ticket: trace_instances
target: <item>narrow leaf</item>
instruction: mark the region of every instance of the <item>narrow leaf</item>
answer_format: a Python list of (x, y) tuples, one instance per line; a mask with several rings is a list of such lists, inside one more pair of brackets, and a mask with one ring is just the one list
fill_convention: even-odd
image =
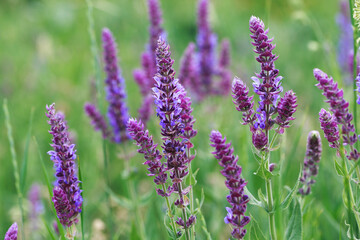
[(50, 236), (52, 240), (56, 240), (56, 238), (52, 230), (45, 219), (42, 218), (42, 221), (47, 231), (49, 236)]
[(259, 207), (263, 207), (262, 203), (254, 196), (252, 194), (245, 185), (244, 191), (245, 193), (245, 194), (249, 196), (250, 202), (249, 200), (249, 204), (254, 205)]
[(335, 170), (336, 170), (338, 176), (345, 176), (344, 173), (342, 166), (340, 166), (340, 164), (336, 161), (338, 160), (334, 159)]
[(253, 216), (250, 215), (251, 219), (250, 234), (249, 232), (250, 238), (252, 240), (261, 240), (266, 239), (266, 238), (261, 229), (258, 223)]
[(285, 198), (280, 205), (280, 208), (284, 210), (288, 208), (296, 193), (297, 193), (300, 181), (299, 180), (301, 176), (302, 169), (300, 167), (299, 175), (297, 180), (293, 188), (292, 189)]
[(300, 207), (300, 205), (297, 200), (293, 210), (286, 230), (285, 239), (288, 240), (302, 240), (302, 215)]

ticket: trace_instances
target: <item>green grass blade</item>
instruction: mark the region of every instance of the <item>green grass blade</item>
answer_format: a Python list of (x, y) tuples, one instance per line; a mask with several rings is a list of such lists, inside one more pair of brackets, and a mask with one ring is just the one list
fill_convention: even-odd
[(45, 219), (42, 219), (42, 221), (44, 225), (47, 230), (48, 234), (51, 238), (52, 240), (56, 240), (56, 238), (52, 230), (51, 229), (51, 228), (48, 224)]
[[(84, 240), (85, 239), (84, 234), (84, 202), (83, 202), (81, 211), (80, 216), (81, 222), (81, 226), (82, 240)], [(78, 156), (78, 167), (79, 181), (80, 189), (83, 190), (83, 177), (82, 179), (81, 168), (80, 159)], [(81, 192), (81, 196), (83, 199), (83, 191)]]
[[(51, 184), (48, 176), (43, 158), (41, 152), (40, 148), (35, 137), (34, 136), (34, 141), (37, 148), (38, 149), (39, 157), (43, 173), (48, 190), (49, 195), (49, 199), (52, 204), (52, 197), (53, 197)], [(56, 211), (53, 205), (53, 204), (50, 205), (53, 207), (51, 207), (58, 225), (59, 232), (61, 237), (61, 239), (65, 240), (65, 233), (62, 225), (59, 220), (57, 216)]]
[[(13, 169), (15, 181), (15, 185), (18, 197), (18, 201), (21, 213), (22, 227), (23, 230), (24, 228), (24, 222), (25, 216), (24, 218), (23, 202), (23, 198), (22, 193), (20, 187), (20, 180), (19, 171), (14, 141), (12, 133), (12, 129), (9, 111), (8, 110), (7, 99), (4, 99), (3, 105), (3, 109), (5, 117), (5, 121), (7, 130), (8, 140), (9, 142), (12, 159)], [(25, 236), (24, 231), (21, 231), (22, 235), (22, 239), (26, 240), (25, 239)]]
[(29, 145), (31, 137), (32, 127), (33, 121), (34, 109), (31, 110), (29, 125), (28, 134), (27, 136), (24, 150), (24, 154), (21, 168), (20, 173), (20, 185), (21, 191), (24, 195), (24, 190), (26, 181), (27, 169), (28, 161), (28, 157)]

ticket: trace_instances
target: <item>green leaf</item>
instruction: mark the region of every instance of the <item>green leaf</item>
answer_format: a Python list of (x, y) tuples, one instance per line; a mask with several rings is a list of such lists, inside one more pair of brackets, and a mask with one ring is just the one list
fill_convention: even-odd
[(264, 180), (271, 179), (271, 178), (273, 175), (268, 169), (266, 166), (266, 161), (264, 160), (260, 163), (259, 167), (254, 174), (264, 179)]
[(249, 200), (249, 204), (254, 205), (259, 207), (263, 207), (262, 203), (254, 196), (252, 194), (245, 185), (244, 191), (245, 193), (245, 194), (249, 196), (250, 202)]
[(140, 235), (139, 237), (139, 232), (138, 227), (135, 222), (136, 221), (132, 221), (131, 227), (130, 238), (130, 239), (135, 240), (141, 240)]
[(266, 197), (264, 196), (260, 188), (258, 190), (258, 196), (260, 200), (261, 204), (262, 209), (263, 207), (268, 213), (268, 206)]
[(133, 205), (132, 201), (125, 197), (116, 195), (109, 187), (106, 187), (106, 190), (116, 203), (123, 207), (130, 209), (133, 209), (134, 207), (134, 203)]
[(20, 172), (20, 187), (23, 194), (24, 194), (24, 190), (26, 181), (27, 169), (28, 157), (29, 145), (31, 137), (32, 127), (33, 121), (34, 109), (32, 109), (31, 112), (30, 116), (28, 134), (26, 140), (24, 151), (23, 159)]
[(168, 220), (168, 216), (166, 213), (164, 216), (164, 225), (167, 231), (169, 237), (175, 240), (176, 239), (178, 239), (177, 236), (174, 235), (174, 232), (170, 225), (169, 225), (166, 223), (170, 221), (166, 221)]
[[(198, 213), (199, 217), (200, 220), (202, 225), (201, 227), (204, 232), (206, 236), (206, 239), (208, 240), (212, 240), (212, 238), (210, 232), (208, 231), (206, 222), (204, 216), (202, 215), (201, 208), (197, 208), (199, 209)], [(196, 199), (196, 202), (198, 206), (202, 205), (200, 204), (198, 199)]]
[(155, 191), (150, 190), (152, 191), (150, 191), (144, 195), (140, 197), (139, 206), (142, 206), (147, 205), (152, 198), (153, 196), (153, 192)]
[(42, 220), (42, 221), (47, 231), (49, 236), (50, 236), (52, 240), (56, 240), (56, 238), (53, 232), (47, 222), (43, 217)]
[(200, 211), (201, 213), (201, 208), (204, 202), (205, 197), (203, 187), (201, 193), (201, 198), (200, 203), (198, 199), (196, 199), (197, 207), (194, 211), (193, 215), (194, 214), (197, 215)]
[(342, 166), (338, 163), (336, 159), (334, 159), (334, 163), (336, 172), (337, 172), (338, 176), (343, 176), (341, 177), (345, 176), (344, 173)]
[(285, 198), (280, 205), (280, 208), (284, 210), (288, 208), (296, 193), (297, 193), (300, 181), (299, 180), (301, 176), (302, 169), (300, 167), (299, 175), (297, 180), (293, 188), (292, 189)]
[(302, 240), (302, 215), (300, 207), (300, 205), (297, 200), (293, 209), (292, 214), (291, 216), (286, 230), (285, 237), (286, 240)]
[(262, 240), (266, 239), (266, 238), (261, 229), (258, 223), (252, 215), (250, 215), (251, 220), (250, 223), (251, 223), (250, 230), (250, 234), (249, 232), (250, 238), (252, 240)]

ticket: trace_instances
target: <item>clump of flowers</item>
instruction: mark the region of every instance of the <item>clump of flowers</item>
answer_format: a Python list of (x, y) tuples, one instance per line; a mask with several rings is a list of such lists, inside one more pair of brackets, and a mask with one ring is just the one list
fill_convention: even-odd
[(214, 156), (219, 162), (220, 166), (224, 168), (221, 172), (226, 178), (225, 184), (230, 191), (230, 194), (226, 197), (232, 208), (227, 207), (226, 209), (228, 213), (224, 220), (226, 224), (231, 224), (233, 228), (232, 235), (235, 239), (243, 239), (246, 233), (246, 229), (243, 228), (250, 222), (250, 217), (246, 216), (245, 215), (247, 204), (250, 200), (248, 196), (244, 194), (244, 188), (247, 183), (241, 176), (242, 169), (237, 163), (239, 158), (233, 154), (234, 150), (231, 146), (231, 143), (226, 143), (226, 137), (223, 138), (221, 133), (217, 131), (212, 131), (210, 135), (211, 146), (215, 148), (215, 152), (212, 152)]
[(149, 42), (145, 50), (142, 54), (141, 58), (141, 62), (142, 68), (134, 70), (133, 76), (140, 89), (140, 91), (143, 97), (143, 101), (142, 105), (139, 110), (139, 119), (141, 119), (144, 124), (146, 124), (153, 112), (152, 105), (152, 96), (151, 89), (155, 83), (153, 78), (157, 71), (156, 62), (156, 55), (157, 41), (159, 37), (165, 38), (166, 34), (162, 26), (163, 22), (161, 8), (158, 0), (148, 0), (149, 18), (150, 23), (149, 30), (149, 36), (150, 34)]
[[(206, 96), (211, 94), (220, 95), (227, 95), (231, 87), (231, 73), (229, 69), (230, 63), (230, 44), (228, 40), (222, 41), (221, 48), (218, 59), (216, 55), (217, 43), (217, 38), (216, 34), (212, 32), (208, 19), (209, 0), (199, 0), (198, 5), (198, 21), (197, 19), (198, 30), (196, 42), (197, 52), (195, 52), (195, 47), (194, 43), (190, 43), (184, 53), (182, 62), (181, 63), (179, 79), (184, 86), (190, 90), (197, 100), (201, 100)], [(214, 80), (215, 77), (219, 77), (219, 81)]]
[(18, 236), (18, 226), (16, 222), (14, 222), (10, 227), (6, 233), (5, 236), (4, 240), (17, 240)]
[[(273, 39), (268, 37), (269, 30), (265, 28), (263, 21), (256, 17), (252, 16), (249, 22), (250, 36), (253, 41), (252, 44), (255, 48), (254, 51), (257, 55), (256, 60), (261, 64), (261, 70), (252, 77), (254, 92), (259, 96), (258, 106), (255, 111), (254, 106), (253, 96), (249, 96), (249, 90), (244, 82), (238, 78), (234, 78), (232, 85), (232, 97), (237, 110), (242, 113), (242, 124), (249, 125), (252, 136), (252, 142), (256, 150), (255, 153), (258, 157), (260, 166), (256, 173), (265, 180), (267, 196), (267, 211), (269, 214), (269, 220), (270, 234), (272, 239), (276, 239), (276, 232), (275, 217), (273, 212), (274, 204), (271, 182), (272, 175), (276, 165), (270, 161), (270, 156), (269, 152), (273, 150), (273, 144), (279, 134), (283, 134), (286, 128), (290, 127), (292, 121), (295, 119), (294, 114), (297, 108), (297, 99), (295, 93), (291, 90), (285, 93), (283, 97), (279, 96), (283, 90), (281, 84), (282, 78), (279, 74), (279, 70), (275, 68), (275, 61), (279, 58), (273, 52), (275, 45)], [(271, 135), (271, 130), (275, 130), (274, 134)]]
[(92, 124), (96, 130), (101, 131), (104, 139), (109, 139), (116, 143), (119, 143), (127, 140), (130, 138), (126, 130), (126, 124), (129, 118), (128, 109), (125, 102), (126, 98), (125, 86), (125, 82), (121, 74), (121, 71), (118, 65), (116, 45), (114, 38), (110, 30), (105, 28), (102, 33), (102, 37), (104, 53), (104, 60), (105, 64), (104, 69), (107, 76), (105, 81), (106, 87), (106, 99), (109, 103), (107, 115), (112, 131), (110, 131), (104, 116), (100, 112), (93, 104), (86, 103), (84, 109), (86, 113), (92, 121)]
[(77, 169), (75, 161), (76, 155), (75, 144), (72, 144), (69, 139), (68, 127), (63, 114), (55, 111), (55, 105), (54, 103), (49, 106), (45, 106), (47, 110), (46, 115), (49, 118), (48, 122), (51, 127), (49, 132), (53, 137), (51, 146), (53, 150), (48, 152), (49, 155), (54, 164), (56, 181), (53, 191), (53, 196), (52, 200), (55, 206), (56, 212), (61, 224), (68, 229), (68, 234), (71, 238), (76, 233), (71, 233), (70, 227), (78, 222), (78, 215), (81, 211), (83, 200), (81, 194), (81, 190), (79, 186), (79, 181), (77, 175)]
[[(333, 113), (337, 124), (341, 126), (341, 131), (344, 145), (350, 145), (350, 150), (346, 156), (349, 160), (357, 161), (360, 157), (357, 150), (354, 145), (358, 139), (356, 134), (354, 125), (352, 123), (353, 115), (348, 111), (349, 103), (344, 99), (343, 94), (343, 90), (338, 88), (338, 85), (334, 81), (332, 77), (330, 77), (325, 73), (319, 69), (314, 69), (314, 76), (318, 82), (316, 85), (319, 89), (323, 91), (323, 95), (328, 99), (325, 102), (329, 103), (330, 107), (330, 111)], [(328, 140), (330, 144), (334, 146), (333, 141)], [(321, 120), (321, 124), (325, 123)], [(333, 131), (333, 135), (337, 135)]]
[(308, 133), (307, 143), (306, 154), (304, 160), (303, 173), (301, 179), (300, 177), (300, 182), (304, 185), (299, 189), (299, 193), (304, 196), (310, 194), (311, 190), (311, 186), (315, 183), (314, 177), (318, 174), (318, 170), (319, 166), (318, 165), (321, 158), (322, 148), (321, 140), (320, 135), (318, 131), (312, 131)]
[[(149, 136), (148, 131), (144, 131), (144, 126), (140, 121), (133, 119), (128, 120), (128, 130), (138, 146), (141, 147), (138, 151), (144, 154), (150, 175), (155, 176), (154, 182), (163, 187), (156, 192), (167, 199), (172, 193), (177, 193), (179, 198), (173, 203), (182, 211), (182, 217), (177, 218), (176, 223), (185, 230), (186, 239), (190, 239), (190, 229), (197, 219), (192, 213), (188, 216), (187, 208), (189, 202), (186, 196), (189, 193), (191, 186), (184, 188), (184, 179), (188, 174), (188, 166), (192, 158), (184, 151), (192, 147), (190, 139), (196, 135), (196, 131), (193, 128), (194, 120), (191, 114), (191, 102), (184, 89), (174, 77), (175, 72), (172, 66), (174, 62), (171, 58), (171, 54), (168, 44), (160, 38), (158, 41), (158, 47), (156, 51), (157, 63), (157, 73), (154, 78), (156, 86), (152, 88), (156, 106), (156, 113), (160, 120), (161, 132), (163, 143), (162, 148), (164, 149), (162, 154), (157, 150), (151, 136)], [(174, 236), (178, 235), (176, 227), (172, 221), (172, 227), (174, 231)], [(168, 175), (172, 183), (166, 188)], [(161, 162), (162, 156), (166, 160), (166, 164)], [(169, 210), (169, 217), (173, 221), (173, 216)], [(168, 209), (171, 209), (168, 200), (167, 200)]]

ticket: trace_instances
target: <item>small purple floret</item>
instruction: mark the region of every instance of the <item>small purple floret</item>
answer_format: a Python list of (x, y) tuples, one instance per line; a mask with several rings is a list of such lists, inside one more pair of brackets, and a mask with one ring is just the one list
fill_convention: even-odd
[(86, 103), (84, 107), (84, 109), (89, 118), (92, 120), (91, 123), (96, 131), (100, 131), (102, 133), (102, 137), (105, 139), (109, 138), (111, 135), (110, 129), (109, 131), (105, 118), (104, 120), (104, 118), (95, 106), (95, 105), (88, 103)]
[(325, 137), (328, 141), (331, 148), (338, 148), (339, 146), (339, 142), (338, 142), (340, 137), (339, 134), (339, 130), (338, 125), (334, 116), (332, 115), (324, 109), (320, 109), (322, 110), (319, 113), (319, 119), (321, 127), (321, 128), (324, 132)]

